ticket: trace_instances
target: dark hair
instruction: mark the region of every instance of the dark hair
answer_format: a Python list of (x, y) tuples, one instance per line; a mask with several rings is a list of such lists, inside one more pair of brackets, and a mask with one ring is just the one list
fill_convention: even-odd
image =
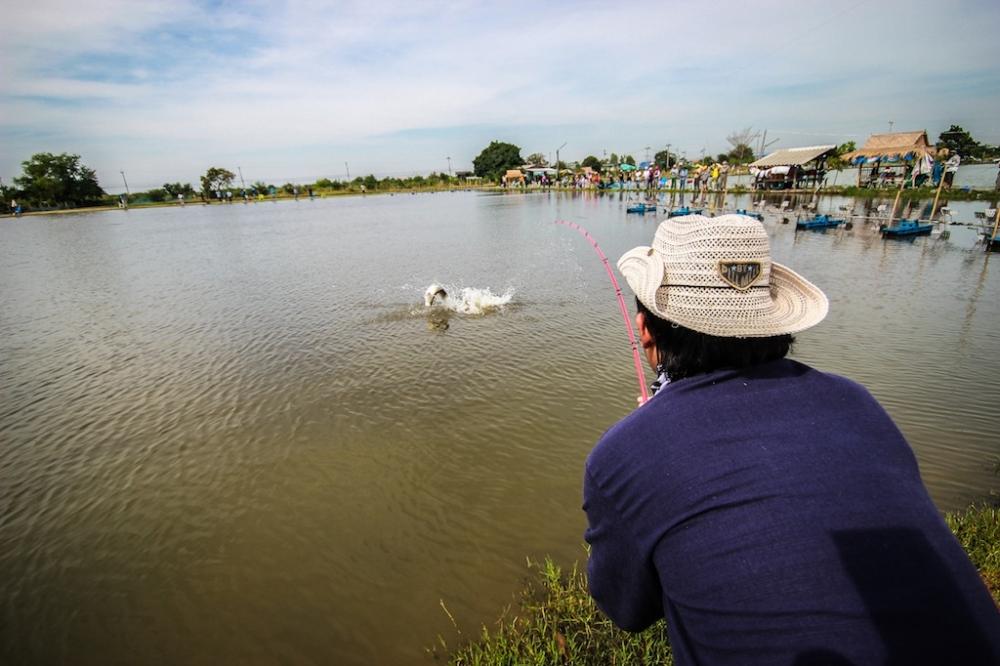
[(672, 381), (724, 368), (743, 368), (783, 358), (788, 354), (794, 341), (793, 335), (789, 334), (767, 337), (721, 337), (701, 333), (684, 327), (661, 318), (652, 312), (636, 299), (638, 311), (645, 314), (646, 325), (655, 340), (660, 364)]

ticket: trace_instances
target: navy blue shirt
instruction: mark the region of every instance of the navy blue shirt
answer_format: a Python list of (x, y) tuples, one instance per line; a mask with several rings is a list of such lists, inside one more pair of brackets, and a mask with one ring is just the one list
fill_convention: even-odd
[(623, 628), (637, 632), (665, 616), (677, 664), (1000, 664), (1000, 614), (976, 571), (933, 504), (921, 480), (913, 452), (889, 416), (861, 385), (787, 359), (744, 370), (723, 370), (674, 382), (607, 432), (587, 458), (583, 501), (589, 524), (585, 537), (591, 547), (588, 569), (590, 589), (600, 608)]

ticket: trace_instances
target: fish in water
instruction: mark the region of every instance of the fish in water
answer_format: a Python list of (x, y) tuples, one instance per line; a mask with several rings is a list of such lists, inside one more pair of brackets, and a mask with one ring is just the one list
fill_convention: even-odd
[(437, 303), (443, 303), (448, 295), (445, 289), (440, 285), (436, 283), (432, 283), (426, 290), (424, 295), (425, 301), (425, 306), (429, 307)]

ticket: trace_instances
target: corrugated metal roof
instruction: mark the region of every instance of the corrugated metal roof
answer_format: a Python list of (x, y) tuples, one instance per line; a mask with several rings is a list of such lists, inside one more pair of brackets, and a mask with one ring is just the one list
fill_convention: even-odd
[(805, 164), (828, 152), (832, 151), (836, 149), (836, 145), (826, 145), (822, 146), (814, 146), (785, 149), (778, 150), (752, 163), (750, 166), (761, 167), (786, 166), (801, 165)]

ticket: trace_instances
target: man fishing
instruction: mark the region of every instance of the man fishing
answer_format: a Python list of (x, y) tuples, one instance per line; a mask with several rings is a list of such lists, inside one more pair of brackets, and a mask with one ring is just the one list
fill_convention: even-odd
[(658, 227), (651, 246), (632, 249), (617, 264), (636, 297), (639, 342), (661, 385), (651, 398), (603, 435), (588, 458), (584, 477), (584, 506), (589, 524), (585, 537), (591, 547), (588, 571), (591, 594), (604, 612), (624, 630), (638, 631), (665, 617), (676, 664), (788, 664), (1000, 664), (1000, 615), (976, 570), (947, 527), (923, 486), (913, 452), (886, 412), (861, 385), (787, 359), (794, 335), (821, 322), (829, 311), (826, 295), (809, 281), (771, 259), (767, 234), (760, 222), (738, 214), (710, 218), (694, 215), (669, 219)]

